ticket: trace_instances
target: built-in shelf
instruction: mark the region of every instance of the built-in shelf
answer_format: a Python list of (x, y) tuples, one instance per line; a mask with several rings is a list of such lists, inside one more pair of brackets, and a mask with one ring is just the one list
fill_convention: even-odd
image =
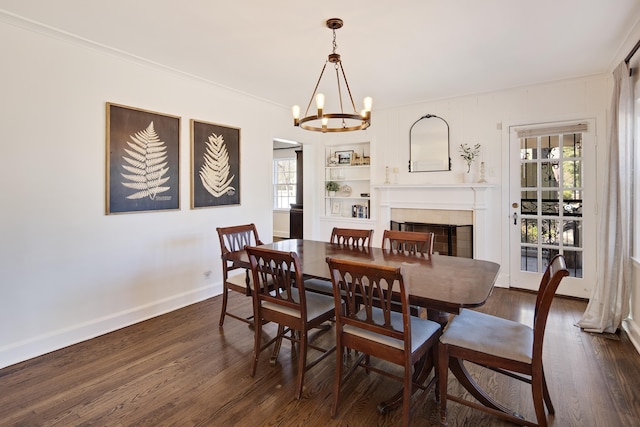
[[(324, 177), (325, 189), (327, 183), (331, 181), (338, 183), (340, 187), (333, 196), (326, 190), (325, 195), (324, 217), (329, 218), (342, 219), (351, 218), (358, 220), (369, 219), (371, 215), (370, 159), (369, 152), (369, 143), (352, 144), (326, 147), (326, 164), (324, 170)], [(361, 194), (368, 194), (362, 197)]]

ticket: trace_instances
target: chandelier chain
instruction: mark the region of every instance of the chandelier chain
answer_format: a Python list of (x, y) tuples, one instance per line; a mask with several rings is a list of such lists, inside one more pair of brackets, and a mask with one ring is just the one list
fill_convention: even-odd
[(337, 45), (336, 38), (336, 31), (334, 27), (333, 30), (333, 40), (332, 44), (333, 48), (332, 53), (335, 54), (336, 54)]

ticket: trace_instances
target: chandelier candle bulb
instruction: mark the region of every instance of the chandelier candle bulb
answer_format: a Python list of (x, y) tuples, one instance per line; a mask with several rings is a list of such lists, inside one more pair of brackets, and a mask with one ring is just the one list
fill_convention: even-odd
[(294, 120), (294, 126), (298, 126), (299, 124), (300, 112), (300, 108), (298, 105), (294, 105), (292, 108), (292, 112)]
[(367, 112), (370, 112), (372, 108), (372, 98), (370, 97), (365, 97), (363, 102), (364, 106), (364, 110)]

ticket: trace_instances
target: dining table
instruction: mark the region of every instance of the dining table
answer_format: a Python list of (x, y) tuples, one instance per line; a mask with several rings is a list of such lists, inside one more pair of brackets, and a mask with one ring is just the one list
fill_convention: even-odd
[[(296, 253), (300, 260), (304, 277), (330, 280), (330, 271), (326, 261), (328, 257), (394, 267), (400, 267), (404, 270), (405, 288), (409, 296), (409, 304), (426, 308), (429, 318), (438, 321), (444, 328), (450, 314), (458, 314), (462, 309), (482, 306), (490, 296), (500, 270), (500, 265), (490, 261), (435, 254), (413, 254), (374, 247), (352, 247), (327, 242), (304, 239), (287, 239), (259, 246), (263, 248)], [(481, 403), (496, 410), (506, 410), (501, 405), (491, 399), (472, 378), (460, 359), (450, 360), (450, 370), (462, 385)], [(251, 268), (246, 251), (237, 251), (226, 254), (225, 258), (240, 267)], [(398, 392), (393, 398), (379, 404), (378, 410), (383, 413), (399, 405), (402, 393)], [(429, 361), (422, 369), (416, 368), (416, 379), (426, 377), (433, 368), (433, 361)]]

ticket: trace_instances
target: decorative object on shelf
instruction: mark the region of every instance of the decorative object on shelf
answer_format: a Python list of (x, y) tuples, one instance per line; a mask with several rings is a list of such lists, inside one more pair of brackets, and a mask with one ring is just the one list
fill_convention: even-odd
[(389, 168), (387, 165), (385, 168), (385, 179), (384, 184), (390, 184), (389, 175)]
[[(323, 67), (308, 104), (304, 117), (300, 118), (300, 107), (296, 104), (292, 109), (294, 120), (294, 125), (306, 130), (324, 132), (343, 132), (367, 129), (370, 125), (372, 101), (370, 97), (364, 98), (364, 109), (359, 114), (356, 109), (342, 64), (340, 57), (336, 52), (337, 45), (336, 40), (336, 30), (342, 28), (343, 22), (339, 17), (326, 20), (326, 26), (333, 31), (333, 49)], [(340, 113), (324, 113), (324, 107), (325, 96), (321, 93), (316, 93), (321, 82), (326, 67), (328, 63), (334, 64), (337, 82), (337, 103), (340, 107)], [(354, 113), (345, 113), (343, 107), (347, 102), (343, 103), (342, 96), (343, 91), (340, 81), (341, 74)], [(316, 101), (317, 115), (309, 115), (309, 109), (315, 96)]]
[(328, 181), (325, 186), (327, 191), (329, 192), (329, 197), (334, 197), (336, 192), (340, 189), (340, 186), (338, 182), (332, 181)]
[(332, 214), (335, 215), (340, 215), (341, 211), (341, 202), (336, 200), (332, 201)]
[(487, 183), (486, 177), (485, 174), (485, 164), (486, 163), (482, 162), (480, 164), (480, 178), (478, 182), (481, 183)]
[(348, 150), (344, 151), (336, 151), (335, 155), (337, 158), (337, 163), (340, 165), (351, 165), (354, 153), (354, 151), (352, 150)]
[(348, 197), (350, 196), (352, 192), (352, 188), (348, 185), (343, 185), (340, 189), (340, 196), (344, 197)]
[(338, 157), (334, 155), (331, 155), (327, 160), (328, 167), (329, 166), (337, 166), (338, 164)]
[(460, 145), (460, 156), (464, 159), (467, 164), (467, 174), (469, 174), (471, 170), (471, 166), (473, 162), (478, 156), (480, 152), (481, 144), (477, 143), (472, 147), (468, 146), (465, 142)]

